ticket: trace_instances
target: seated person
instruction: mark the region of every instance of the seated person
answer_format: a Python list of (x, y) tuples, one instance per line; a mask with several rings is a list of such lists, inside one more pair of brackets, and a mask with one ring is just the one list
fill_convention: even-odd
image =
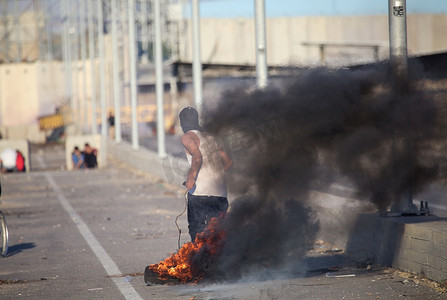
[(84, 153), (84, 158), (85, 166), (88, 168), (96, 168), (97, 166), (97, 150), (92, 148), (88, 143), (85, 144)]
[(83, 154), (77, 146), (75, 146), (73, 151), (72, 153), (72, 157), (73, 169), (83, 169), (84, 167), (84, 156)]
[(1, 171), (4, 172), (14, 172), (18, 169), (16, 168), (17, 158), (17, 151), (11, 148), (5, 148), (0, 155), (1, 163)]
[(16, 171), (19, 172), (24, 172), (26, 171), (25, 160), (25, 159), (21, 151), (17, 150), (16, 149), (17, 154), (16, 161)]

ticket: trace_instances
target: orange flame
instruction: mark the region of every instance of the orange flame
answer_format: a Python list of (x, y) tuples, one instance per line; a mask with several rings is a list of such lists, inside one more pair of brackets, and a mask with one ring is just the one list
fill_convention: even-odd
[(201, 281), (203, 274), (199, 267), (194, 265), (193, 260), (199, 253), (205, 255), (209, 258), (218, 255), (222, 247), (222, 243), (225, 237), (225, 233), (218, 225), (222, 218), (212, 218), (206, 230), (196, 236), (194, 243), (190, 242), (185, 244), (175, 253), (171, 253), (171, 255), (163, 261), (156, 264), (149, 265), (149, 269), (153, 272), (157, 274), (159, 279), (164, 280), (171, 278), (177, 278), (182, 282)]

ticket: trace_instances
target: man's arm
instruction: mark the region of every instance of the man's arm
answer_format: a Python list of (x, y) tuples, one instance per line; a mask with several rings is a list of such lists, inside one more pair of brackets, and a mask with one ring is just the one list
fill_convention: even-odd
[(224, 171), (227, 171), (233, 165), (233, 161), (232, 160), (229, 156), (223, 149), (219, 149), (219, 153), (221, 157), (222, 158)]
[(189, 132), (183, 136), (181, 140), (184, 146), (188, 153), (192, 156), (192, 160), (190, 169), (185, 184), (188, 190), (191, 190), (194, 186), (198, 174), (202, 164), (203, 159), (198, 144), (199, 140), (196, 134), (191, 132)]

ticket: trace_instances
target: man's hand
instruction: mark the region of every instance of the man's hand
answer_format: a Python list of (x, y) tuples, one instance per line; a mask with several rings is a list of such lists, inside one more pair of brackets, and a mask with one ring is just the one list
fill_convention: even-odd
[(192, 190), (195, 184), (195, 179), (187, 179), (187, 180), (184, 184), (188, 190), (188, 191)]

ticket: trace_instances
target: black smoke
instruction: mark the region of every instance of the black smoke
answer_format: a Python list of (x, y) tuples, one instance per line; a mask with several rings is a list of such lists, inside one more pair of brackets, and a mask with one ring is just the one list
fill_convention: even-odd
[(222, 252), (213, 263), (208, 262), (208, 272), (228, 278), (236, 278), (253, 271), (287, 267), (299, 261), (312, 246), (319, 228), (319, 224), (308, 205), (311, 188), (328, 186), (339, 178), (347, 177), (354, 183), (360, 199), (374, 203), (379, 211), (386, 210), (407, 193), (417, 194), (427, 183), (432, 182), (439, 177), (439, 153), (433, 150), (439, 143), (441, 129), (439, 123), (437, 101), (434, 93), (423, 88), (424, 80), (420, 74), (412, 75), (412, 68), (407, 81), (397, 89), (388, 67), (384, 65), (372, 69), (360, 70), (316, 68), (303, 72), (281, 88), (270, 88), (263, 90), (237, 89), (227, 91), (213, 109), (203, 110), (204, 130), (218, 137), (234, 161), (234, 168), (229, 174), (231, 192), (236, 195), (230, 211), (223, 225), (227, 235)]

